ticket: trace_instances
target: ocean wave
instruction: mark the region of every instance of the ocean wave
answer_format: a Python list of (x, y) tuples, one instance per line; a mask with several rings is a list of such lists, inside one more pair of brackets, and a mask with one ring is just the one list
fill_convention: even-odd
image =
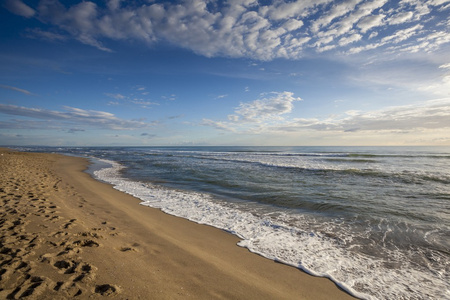
[[(153, 184), (131, 181), (121, 177), (120, 173), (124, 167), (114, 162), (110, 162), (112, 167), (96, 171), (95, 176), (110, 183), (117, 189), (142, 199), (142, 204), (162, 209), (164, 212), (188, 219), (198, 223), (214, 226), (232, 233), (241, 238), (239, 245), (270, 259), (296, 267), (314, 275), (330, 278), (342, 288), (355, 296), (365, 299), (419, 299), (432, 297), (445, 298), (448, 287), (448, 273), (440, 271), (433, 272), (417, 265), (408, 257), (408, 251), (403, 252), (396, 248), (379, 246), (379, 242), (386, 244), (389, 238), (386, 234), (395, 230), (387, 223), (380, 223), (376, 226), (368, 224), (367, 229), (378, 230), (381, 237), (371, 236), (363, 237), (371, 232), (362, 231), (359, 238), (352, 224), (330, 220), (325, 221), (284, 211), (266, 213), (263, 208), (246, 203), (245, 208), (241, 208), (238, 203), (229, 203), (223, 202), (209, 194), (173, 189)], [(427, 255), (435, 260), (445, 258), (430, 250)], [(427, 239), (435, 238), (436, 233), (427, 233)], [(374, 249), (361, 251), (368, 243)], [(384, 250), (383, 256), (375, 255), (380, 248)], [(319, 207), (326, 204), (317, 203)]]

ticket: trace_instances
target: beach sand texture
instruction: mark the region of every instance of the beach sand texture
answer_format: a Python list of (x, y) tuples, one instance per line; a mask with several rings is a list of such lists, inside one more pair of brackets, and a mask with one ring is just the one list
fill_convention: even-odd
[(311, 276), (297, 269), (268, 260), (237, 246), (238, 238), (221, 230), (168, 215), (158, 210), (139, 205), (139, 200), (91, 178), (89, 174), (82, 172), (89, 163), (85, 159), (52, 154), (24, 153), (0, 148), (0, 299), (17, 299), (23, 297), (27, 299), (94, 299), (101, 298), (124, 299), (352, 299), (349, 295), (339, 289), (330, 280)]

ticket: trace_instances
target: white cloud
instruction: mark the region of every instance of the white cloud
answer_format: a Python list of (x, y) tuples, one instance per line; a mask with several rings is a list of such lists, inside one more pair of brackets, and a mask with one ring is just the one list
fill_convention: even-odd
[(331, 0), (305, 0), (301, 1), (288, 2), (282, 1), (276, 1), (273, 5), (268, 7), (268, 14), (269, 18), (275, 20), (286, 19), (291, 18), (295, 16), (304, 16), (308, 15), (310, 10), (317, 6), (331, 2)]
[(11, 86), (3, 85), (0, 84), (0, 88), (16, 91), (27, 95), (34, 95), (34, 94), (27, 90), (22, 89), (15, 87)]
[[(82, 128), (104, 129), (123, 130), (149, 127), (151, 124), (140, 121), (127, 120), (116, 117), (115, 115), (107, 112), (90, 110), (86, 110), (78, 108), (65, 106), (63, 107), (65, 111), (59, 111), (36, 108), (30, 108), (12, 105), (0, 104), (0, 113), (30, 118), (40, 120), (45, 120), (45, 122), (39, 122), (40, 129), (52, 129), (70, 126), (71, 129), (75, 125)], [(22, 128), (21, 122), (22, 124), (26, 120), (15, 120), (10, 126), (19, 126), (16, 128)]]
[(249, 122), (254, 122), (258, 123), (273, 120), (283, 120), (281, 116), (291, 112), (293, 108), (293, 102), (302, 100), (298, 97), (295, 98), (293, 92), (284, 92), (280, 93), (272, 92), (269, 97), (262, 98), (249, 103), (242, 103), (235, 109), (235, 115), (229, 116), (229, 119), (236, 121)]
[(150, 106), (160, 105), (159, 103), (155, 102), (148, 101), (141, 99), (134, 99), (129, 101), (132, 103), (141, 106), (143, 108), (147, 108), (145, 109), (152, 107)]
[(108, 95), (106, 96), (111, 97), (118, 100), (122, 100), (127, 98), (127, 97), (123, 95), (118, 93), (116, 94), (109, 93), (105, 93), (105, 95)]
[(251, 133), (262, 133), (270, 126), (274, 126), (286, 122), (284, 115), (291, 113), (294, 107), (293, 102), (302, 100), (301, 98), (295, 97), (293, 93), (289, 92), (274, 92), (266, 94), (262, 94), (260, 99), (249, 102), (242, 103), (237, 107), (235, 109), (234, 114), (230, 114), (227, 121), (219, 121), (208, 119), (204, 119), (200, 125), (212, 127), (219, 130), (240, 133), (244, 132)]
[(375, 31), (371, 33), (368, 38), (369, 39), (375, 38), (378, 34), (378, 32), (375, 32)]
[(385, 44), (379, 43), (373, 43), (365, 46), (354, 47), (354, 48), (349, 49), (348, 53), (351, 54), (356, 54), (361, 52), (364, 51), (375, 49)]
[(71, 35), (80, 42), (97, 48), (101, 50), (111, 52), (112, 50), (102, 45), (102, 44), (97, 38), (99, 31), (98, 7), (95, 3), (87, 1), (76, 4), (67, 9), (58, 1), (48, 0), (42, 0), (39, 5), (38, 10), (40, 19), (54, 24)]
[(429, 4), (436, 6), (443, 5), (441, 4), (449, 3), (450, 1), (450, 0), (432, 0), (428, 2), (431, 3)]
[(356, 25), (361, 29), (362, 34), (363, 33), (364, 33), (371, 29), (375, 27), (381, 26), (384, 23), (382, 22), (385, 17), (385, 15), (381, 14), (378, 15), (371, 15), (364, 18)]
[(419, 91), (423, 91), (437, 95), (446, 96), (450, 95), (450, 74), (446, 74), (441, 77), (441, 80), (436, 80), (431, 83), (425, 83), (418, 86), (417, 88)]
[(318, 47), (317, 50), (319, 52), (323, 52), (331, 50), (337, 47), (335, 46), (337, 45), (329, 45), (322, 47)]
[[(242, 103), (235, 109), (235, 113), (228, 116), (228, 121), (217, 121), (209, 119), (204, 119), (202, 125), (222, 130), (238, 133), (265, 134), (287, 133), (311, 131), (332, 132), (343, 134), (347, 132), (368, 132), (379, 134), (386, 132), (401, 132), (410, 134), (439, 131), (450, 129), (450, 98), (444, 98), (426, 101), (409, 105), (387, 107), (382, 109), (372, 111), (350, 110), (341, 115), (337, 114), (322, 119), (316, 118), (290, 118), (283, 116), (293, 112), (293, 102), (302, 100), (289, 92), (282, 93), (270, 93), (270, 97), (264, 96), (260, 99), (250, 102)], [(447, 81), (450, 85), (450, 75)]]
[(401, 12), (390, 17), (386, 22), (393, 25), (400, 24), (410, 21), (413, 17), (414, 15), (412, 11), (408, 11), (404, 12)]
[(301, 20), (291, 19), (287, 21), (286, 21), (283, 26), (287, 31), (291, 31), (296, 30), (302, 27), (304, 24)]
[[(355, 47), (349, 50), (349, 53), (352, 54), (358, 53), (362, 51), (370, 50), (391, 44), (391, 45), (398, 44), (407, 40), (416, 35), (419, 35), (424, 26), (418, 23), (417, 25), (404, 29), (399, 30), (392, 34), (386, 36), (381, 39), (381, 41), (363, 46)], [(431, 47), (430, 43), (415, 44), (412, 46), (406, 43), (406, 44), (396, 47), (388, 48), (391, 52), (395, 50), (399, 52), (409, 52), (413, 53), (418, 51), (418, 50)], [(440, 35), (436, 36), (436, 33), (433, 33), (428, 36), (421, 38), (417, 39), (417, 41), (426, 40), (433, 40), (435, 35), (437, 40), (435, 41), (436, 45), (435, 46), (433, 42), (434, 49), (438, 48), (440, 44), (447, 43), (447, 40), (450, 41), (450, 34), (446, 35)]]
[(334, 24), (332, 29), (324, 33), (327, 35), (333, 35), (340, 36), (349, 32), (354, 26), (356, 24), (362, 19), (367, 16), (373, 15), (373, 11), (380, 8), (386, 4), (387, 0), (374, 0), (372, 1), (367, 1), (360, 4), (356, 7), (356, 9), (349, 14), (345, 16)]
[(6, 0), (4, 3), (4, 7), (13, 13), (24, 17), (29, 18), (35, 15), (35, 10), (21, 1), (19, 0)]
[(174, 94), (172, 94), (168, 96), (162, 96), (161, 98), (165, 100), (174, 101), (176, 100), (176, 95)]
[(400, 130), (411, 131), (425, 129), (437, 129), (450, 128), (450, 99), (436, 100), (428, 101), (422, 104), (400, 106), (387, 108), (383, 110), (356, 115), (342, 121), (336, 125), (343, 130), (371, 131), (374, 130), (389, 131)]
[[(138, 96), (134, 93), (129, 94), (128, 96), (118, 93), (105, 93), (105, 95), (111, 98), (113, 98), (117, 100), (122, 100), (121, 103), (124, 104), (129, 104), (138, 105), (142, 108), (149, 109), (151, 106), (160, 105), (159, 103), (151, 101), (146, 97), (145, 98), (141, 98), (139, 97), (146, 96), (150, 93), (149, 92), (145, 92), (146, 88), (141, 86), (137, 86), (132, 89), (138, 91)], [(109, 102), (109, 105), (119, 105), (119, 101), (115, 101), (113, 102)]]
[(392, 107), (388, 107), (384, 109), (375, 111), (349, 111), (343, 116), (336, 116), (322, 120), (314, 119), (295, 119), (266, 129), (272, 131), (292, 132), (308, 130), (343, 132), (408, 132), (412, 133), (433, 130), (441, 130), (450, 128), (450, 98), (444, 99), (433, 100), (418, 104)]
[(28, 29), (27, 32), (27, 37), (33, 38), (37, 38), (52, 41), (63, 41), (67, 40), (67, 36), (57, 33), (49, 31), (45, 31), (37, 28), (32, 28), (34, 29)]
[(419, 30), (423, 29), (423, 25), (417, 24), (415, 26), (400, 30), (397, 31), (393, 34), (389, 36), (385, 36), (381, 41), (383, 43), (391, 42), (394, 43), (398, 43), (403, 41), (413, 36), (413, 35), (417, 35)]
[(325, 45), (331, 43), (334, 39), (334, 37), (332, 36), (327, 36), (319, 39), (318, 40), (314, 45), (314, 46), (318, 47), (322, 47), (320, 46)]
[(201, 125), (215, 128), (216, 129), (226, 131), (235, 132), (234, 128), (229, 125), (228, 123), (219, 121), (215, 121), (210, 119), (203, 119)]
[(341, 38), (339, 41), (339, 45), (343, 46), (345, 45), (359, 41), (362, 37), (360, 34), (356, 34), (356, 33), (350, 36)]
[(444, 44), (450, 43), (450, 32), (448, 31), (438, 31), (430, 34), (424, 37), (422, 37), (417, 39), (418, 42), (423, 42), (422, 47), (424, 49), (427, 51), (433, 51), (439, 49), (440, 46)]
[[(113, 51), (106, 43), (110, 40), (137, 40), (149, 45), (161, 42), (167, 42), (205, 56), (247, 57), (262, 60), (271, 60), (275, 58), (285, 58), (296, 59), (311, 51), (321, 52), (348, 46), (352, 44), (354, 50), (340, 52), (352, 54), (406, 41), (399, 36), (393, 37), (392, 30), (407, 36), (406, 23), (411, 28), (422, 25), (424, 30), (410, 33), (426, 40), (432, 33), (448, 31), (445, 25), (440, 24), (433, 14), (439, 10), (444, 10), (445, 0), (427, 1), (411, 0), (392, 3), (387, 7), (387, 0), (350, 0), (336, 4), (330, 0), (309, 0), (297, 1), (279, 0), (268, 3), (259, 3), (255, 0), (229, 0), (217, 5), (211, 5), (201, 0), (181, 0), (176, 3), (170, 1), (158, 2), (149, 1), (138, 5), (131, 1), (110, 0), (104, 5), (86, 1), (66, 6), (55, 0), (41, 0), (35, 13), (21, 11), (28, 16), (39, 16), (39, 20), (49, 25), (49, 30), (35, 29), (29, 30), (36, 36), (63, 41), (62, 33), (83, 43), (105, 51)], [(446, 37), (433, 40), (433, 47), (419, 47), (416, 51), (433, 51), (450, 42)], [(377, 34), (364, 34), (377, 27)], [(373, 44), (367, 45), (367, 39), (372, 39)], [(413, 45), (398, 48), (401, 51)], [(427, 15), (427, 22), (420, 22)], [(19, 1), (9, 1), (13, 3), (24, 3)]]
[(329, 24), (334, 20), (339, 17), (343, 16), (354, 9), (356, 5), (360, 3), (363, 0), (352, 0), (337, 4), (331, 8), (329, 12), (323, 13), (325, 14), (313, 22), (311, 29), (314, 32), (318, 32), (320, 29), (322, 27)]

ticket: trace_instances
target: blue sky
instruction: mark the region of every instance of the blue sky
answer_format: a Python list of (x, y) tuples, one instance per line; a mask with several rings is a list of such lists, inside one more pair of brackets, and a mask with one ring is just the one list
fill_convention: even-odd
[(0, 145), (106, 146), (127, 145), (450, 145), (450, 0), (364, 0), (332, 1), (328, 0), (274, 1), (237, 0), (223, 1), (118, 1), (5, 0), (0, 8), (1, 21), (0, 62)]

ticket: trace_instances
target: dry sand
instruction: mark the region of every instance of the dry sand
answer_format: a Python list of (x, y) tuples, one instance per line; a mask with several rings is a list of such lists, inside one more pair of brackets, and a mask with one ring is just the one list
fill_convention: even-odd
[(33, 299), (103, 298), (124, 299), (352, 299), (349, 295), (340, 290), (328, 279), (313, 277), (297, 269), (268, 260), (237, 246), (238, 238), (226, 232), (165, 214), (158, 210), (139, 205), (138, 199), (115, 190), (109, 185), (96, 181), (83, 171), (89, 163), (85, 159), (51, 154), (23, 153), (0, 148), (0, 237), (0, 299), (16, 299), (22, 297)]

